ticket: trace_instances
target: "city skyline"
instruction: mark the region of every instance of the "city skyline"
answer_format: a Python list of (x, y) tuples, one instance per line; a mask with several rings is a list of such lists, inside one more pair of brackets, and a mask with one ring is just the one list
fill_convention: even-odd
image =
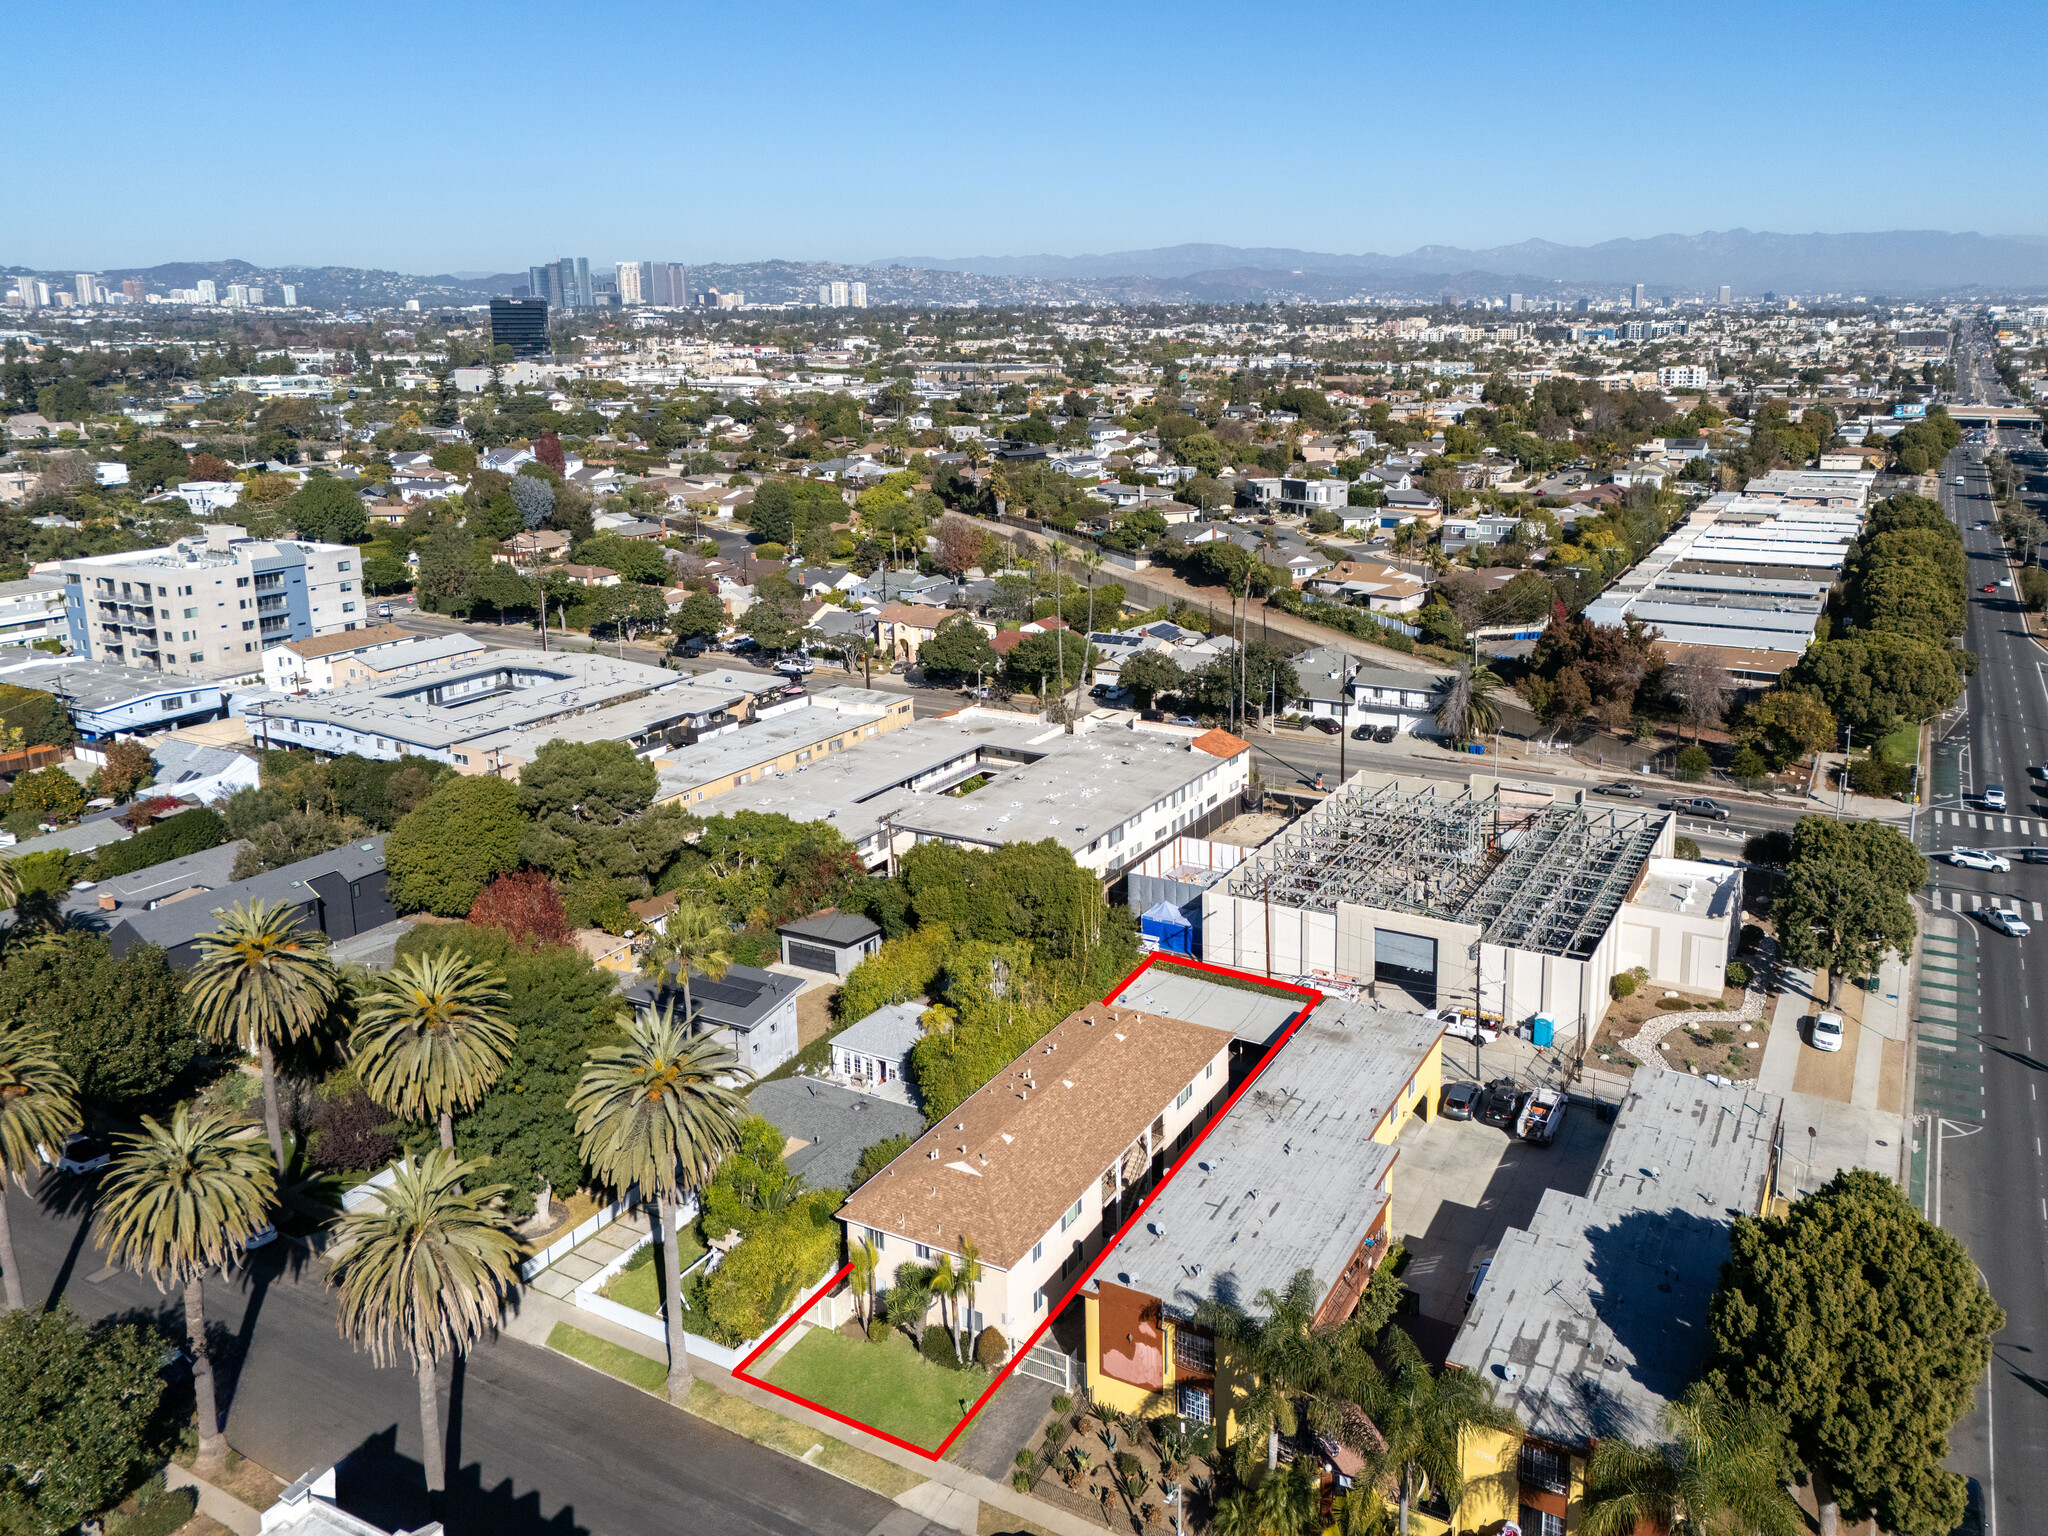
[[(1997, 36), (2019, 54), (2045, 30), (2039, 9), (1990, 2), (1947, 7), (1939, 30), (1886, 24), (1837, 4), (1806, 3), (1697, 19), (1599, 3), (1545, 8), (1467, 7), (1451, 37), (1439, 17), (1286, 5), (1257, 19), (1200, 7), (1145, 35), (1148, 66), (1107, 92), (1070, 51), (1106, 19), (1098, 10), (1052, 6), (1024, 29), (932, 28), (923, 15), (731, 12), (692, 18), (692, 65), (657, 47), (613, 49), (595, 67), (624, 142), (655, 143), (675, 120), (689, 124), (689, 155), (628, 159), (574, 131), (534, 134), (522, 52), (551, 13), (518, 3), (480, 29), (465, 15), (373, 5), (352, 13), (267, 13), (263, 28), (199, 27), (137, 7), (95, 40), (95, 110), (83, 117), (47, 75), (16, 85), (24, 122), (68, 125), (34, 132), (0, 173), (18, 245), (6, 258), (43, 269), (137, 266), (170, 251), (232, 252), (264, 265), (343, 264), (418, 272), (525, 270), (537, 248), (662, 252), (682, 264), (1099, 250), (1203, 240), (1324, 250), (1405, 251), (1433, 242), (1479, 247), (1535, 238), (1578, 244), (1668, 230), (1921, 228), (2048, 236), (2048, 173), (2027, 157), (1968, 154), (1900, 119), (1892, 92), (1868, 88), (1904, 57), (1939, 69)], [(318, 187), (282, 220), (268, 197), (191, 198), (188, 177), (162, 174), (156, 83), (170, 76), (195, 95), (233, 101), (239, 120), (292, 125), (234, 145), (244, 185)], [(758, 111), (768, 81), (823, 72), (848, 81), (919, 78), (919, 91), (870, 110), (857, 168), (832, 152), (853, 140), (845, 101), (802, 91)], [(1293, 125), (1253, 132), (1191, 131), (1266, 89), (1326, 104)], [(302, 85), (278, 58), (313, 58), (347, 84), (348, 111), (303, 114)], [(420, 94), (400, 55), (452, 59), (501, 90)], [(1823, 47), (1826, 69), (1795, 90), (1757, 45), (1768, 34)], [(608, 14), (609, 34), (656, 39), (675, 24), (670, 13), (631, 3)], [(999, 122), (975, 116), (989, 100), (1014, 102)], [(619, 168), (633, 175), (632, 197), (617, 195)]]

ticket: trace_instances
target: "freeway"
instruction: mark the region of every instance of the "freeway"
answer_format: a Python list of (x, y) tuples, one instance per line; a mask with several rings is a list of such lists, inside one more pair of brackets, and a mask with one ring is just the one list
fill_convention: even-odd
[[(549, 1351), (505, 1338), (479, 1349), (457, 1373), (443, 1372), (449, 1489), (443, 1519), (452, 1536), (662, 1536), (677, 1529), (731, 1536), (865, 1536), (895, 1507), (877, 1495), (736, 1436)], [(427, 1521), (416, 1390), (410, 1369), (378, 1369), (339, 1338), (322, 1262), (281, 1241), (258, 1251), (243, 1273), (206, 1283), (206, 1305), (221, 1375), (229, 1441), (257, 1463), (288, 1478), (348, 1458), (339, 1491), (345, 1506), (389, 1529), (416, 1528)], [(85, 1233), (79, 1206), (91, 1191), (88, 1182), (52, 1177), (39, 1203), (13, 1190), (4, 1193), (31, 1306), (65, 1297), (82, 1316), (164, 1317), (183, 1331), (177, 1302), (128, 1272), (106, 1269)]]
[[(2032, 1023), (2031, 986), (2041, 983), (2048, 1007), (2048, 924), (2036, 923), (2032, 936), (2013, 940), (1968, 919), (1979, 904), (2017, 907), (2031, 916), (2048, 896), (2048, 869), (2015, 861), (2009, 872), (1973, 871), (1936, 863), (1931, 894), (1934, 904), (1974, 930), (1954, 974), (1940, 981), (1958, 999), (1974, 990), (1975, 1043), (1961, 1011), (1954, 1045), (1928, 1044), (1924, 1026), (1915, 1066), (1920, 1078), (1947, 1084), (1939, 1104), (1916, 1091), (1915, 1110), (1927, 1116), (1916, 1132), (1937, 1160), (1925, 1194), (1931, 1215), (1964, 1242), (2008, 1316), (1978, 1408), (1957, 1432), (1952, 1466), (1986, 1486), (1987, 1531), (2015, 1536), (2048, 1496), (2048, 1162), (2048, 1107), (2040, 1090), (2048, 1076), (2048, 1026)], [(1952, 454), (1942, 469), (1941, 501), (1963, 531), (1970, 585), (1966, 641), (1980, 660), (1950, 747), (1951, 772), (1936, 772), (1924, 846), (2012, 847), (2048, 837), (2022, 835), (2048, 813), (2048, 785), (2028, 772), (2048, 758), (2048, 655), (2028, 636), (2014, 590), (1979, 591), (2009, 577), (1980, 449), (1964, 447)], [(1988, 813), (1980, 797), (1994, 783), (2005, 788), (2008, 813)], [(1975, 1105), (1955, 1091), (1973, 1064), (1979, 1077)]]

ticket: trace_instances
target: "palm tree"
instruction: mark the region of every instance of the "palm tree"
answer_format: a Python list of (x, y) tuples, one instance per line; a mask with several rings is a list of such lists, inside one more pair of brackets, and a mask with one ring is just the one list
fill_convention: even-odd
[(121, 1148), (100, 1191), (97, 1241), (112, 1264), (128, 1267), (154, 1281), (160, 1289), (182, 1285), (188, 1348), (192, 1351), (201, 1468), (223, 1468), (226, 1449), (221, 1433), (203, 1309), (202, 1277), (239, 1259), (249, 1237), (268, 1226), (277, 1177), (258, 1147), (239, 1135), (232, 1116), (219, 1113), (195, 1113), (180, 1105), (168, 1127), (145, 1116), (140, 1132), (120, 1138)]
[(1233, 1307), (1211, 1303), (1199, 1310), (1197, 1319), (1216, 1336), (1218, 1356), (1230, 1355), (1234, 1372), (1246, 1385), (1233, 1411), (1240, 1426), (1234, 1442), (1240, 1478), (1250, 1476), (1253, 1459), (1262, 1450), (1268, 1468), (1276, 1464), (1279, 1439), (1293, 1437), (1304, 1419), (1312, 1430), (1370, 1456), (1382, 1449), (1380, 1440), (1361, 1405), (1375, 1387), (1367, 1319), (1358, 1314), (1335, 1326), (1317, 1326), (1315, 1318), (1319, 1290), (1311, 1271), (1302, 1270), (1281, 1291), (1261, 1290), (1254, 1303), (1267, 1314), (1262, 1322)]
[(0, 1027), (0, 1273), (5, 1283), (4, 1309), (10, 1312), (26, 1305), (6, 1207), (6, 1190), (10, 1179), (26, 1189), (30, 1170), (40, 1166), (45, 1148), (54, 1156), (67, 1137), (80, 1128), (75, 1082), (54, 1053), (54, 1033), (44, 1026), (19, 1022)]
[(747, 1105), (737, 1090), (749, 1078), (732, 1051), (709, 1036), (689, 1039), (668, 1006), (659, 1013), (641, 1012), (628, 1027), (626, 1043), (594, 1053), (569, 1100), (586, 1165), (615, 1190), (637, 1185), (643, 1197), (659, 1201), (665, 1234), (666, 1320), (669, 1349), (668, 1391), (674, 1401), (691, 1371), (682, 1327), (678, 1251), (682, 1201), (711, 1178), (721, 1160), (738, 1147)]
[(425, 1470), (430, 1500), (437, 1502), (446, 1482), (438, 1406), (437, 1363), (444, 1355), (461, 1357), (499, 1325), (516, 1280), (518, 1245), (500, 1200), (505, 1187), (464, 1188), (481, 1164), (464, 1162), (445, 1149), (435, 1149), (416, 1163), (407, 1156), (378, 1200), (342, 1217), (334, 1230), (340, 1254), (328, 1276), (339, 1293), (338, 1319), (341, 1335), (360, 1348), (366, 1345), (378, 1366), (390, 1365), (401, 1353), (412, 1356), (418, 1385)]
[(939, 1302), (940, 1324), (954, 1344), (957, 1358), (957, 1333), (953, 1320), (957, 1310), (954, 1304), (962, 1291), (961, 1277), (951, 1254), (940, 1252), (934, 1266), (929, 1288), (932, 1296)]
[(873, 1287), (878, 1255), (870, 1239), (862, 1238), (852, 1245), (850, 1252), (851, 1275), (852, 1283), (861, 1303), (860, 1312), (863, 1332), (871, 1325), (874, 1310)]
[(965, 1331), (969, 1336), (964, 1339), (959, 1353), (963, 1362), (973, 1359), (974, 1340), (971, 1336), (976, 1292), (983, 1275), (983, 1267), (979, 1258), (978, 1246), (970, 1236), (962, 1232), (960, 1239), (960, 1260), (957, 1268), (956, 1281), (958, 1293), (964, 1297)]
[(1319, 1526), (1322, 1466), (1317, 1460), (1304, 1456), (1295, 1460), (1286, 1470), (1270, 1473), (1254, 1495), (1253, 1502), (1262, 1536), (1310, 1536)]
[(290, 905), (259, 902), (231, 906), (216, 931), (198, 936), (199, 957), (186, 984), (187, 997), (199, 1032), (218, 1042), (246, 1049), (252, 1042), (260, 1053), (266, 1132), (278, 1172), (286, 1167), (275, 1079), (275, 1046), (308, 1038), (322, 1026), (337, 993), (337, 974), (328, 956), (326, 934), (301, 930), (300, 915)]
[(1783, 1431), (1765, 1410), (1721, 1398), (1706, 1382), (1696, 1382), (1659, 1416), (1665, 1443), (1642, 1447), (1622, 1439), (1603, 1440), (1590, 1461), (1581, 1528), (1586, 1536), (1630, 1536), (1646, 1524), (1675, 1536), (1792, 1536), (1803, 1528), (1803, 1519), (1785, 1488), (1787, 1472)]
[(1456, 744), (1462, 746), (1499, 727), (1501, 712), (1497, 695), (1504, 685), (1498, 674), (1484, 661), (1464, 668), (1445, 685), (1434, 711), (1436, 724)]
[(1321, 1536), (1384, 1536), (1387, 1524), (1386, 1504), (1377, 1490), (1371, 1487), (1360, 1486), (1333, 1501), (1330, 1521)]
[(502, 974), (448, 947), (430, 954), (406, 956), (379, 981), (360, 1006), (351, 1042), (364, 1090), (382, 1107), (408, 1120), (438, 1119), (441, 1146), (453, 1150), (453, 1111), (472, 1109), (502, 1071), (517, 1036), (504, 1014), (508, 999)]
[(1436, 1491), (1455, 1514), (1463, 1495), (1462, 1444), (1467, 1435), (1491, 1432), (1519, 1441), (1524, 1430), (1512, 1411), (1496, 1403), (1491, 1385), (1474, 1373), (1447, 1369), (1434, 1374), (1412, 1339), (1400, 1327), (1386, 1330), (1383, 1347), (1391, 1366), (1385, 1375), (1377, 1374), (1364, 1404), (1385, 1443), (1384, 1463), (1397, 1483), (1400, 1536), (1407, 1536), (1409, 1510), (1423, 1481)]
[(731, 952), (732, 936), (730, 926), (715, 910), (701, 905), (683, 902), (669, 916), (650, 947), (642, 968), (658, 980), (674, 967), (684, 994), (686, 1028), (694, 1025), (695, 1015), (690, 979), (693, 967), (714, 981), (724, 977), (733, 962)]

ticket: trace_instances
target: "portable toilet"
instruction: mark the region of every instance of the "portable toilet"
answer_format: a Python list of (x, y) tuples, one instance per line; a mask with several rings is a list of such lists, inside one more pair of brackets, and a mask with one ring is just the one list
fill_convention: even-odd
[(1540, 1049), (1550, 1048), (1554, 1042), (1555, 1024), (1550, 1016), (1538, 1014), (1532, 1020), (1532, 1042)]

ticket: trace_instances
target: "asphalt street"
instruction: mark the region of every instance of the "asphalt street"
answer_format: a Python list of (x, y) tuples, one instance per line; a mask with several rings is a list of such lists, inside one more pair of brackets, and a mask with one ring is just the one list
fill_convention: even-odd
[[(449, 1493), (442, 1518), (451, 1536), (664, 1536), (679, 1530), (729, 1536), (863, 1536), (896, 1507), (881, 1497), (719, 1429), (567, 1358), (515, 1340), (484, 1345), (460, 1370), (442, 1369)], [(229, 1441), (256, 1462), (287, 1478), (349, 1458), (339, 1482), (343, 1504), (388, 1529), (415, 1528), (428, 1520), (420, 1455), (417, 1390), (409, 1368), (379, 1369), (340, 1339), (321, 1261), (283, 1241), (258, 1251), (244, 1273), (206, 1285), (206, 1304), (221, 1371)], [(108, 1272), (74, 1211), (9, 1190), (5, 1197), (31, 1305), (62, 1295), (84, 1317), (170, 1314), (173, 1300), (126, 1271)], [(74, 1201), (89, 1185), (56, 1178), (44, 1188)]]
[[(2008, 938), (1969, 916), (1986, 905), (2016, 907), (2031, 919), (2048, 897), (2048, 867), (2014, 861), (2010, 872), (1966, 870), (1936, 860), (1930, 894), (1938, 906), (1972, 929), (1974, 959), (1942, 982), (1975, 991), (1974, 1006), (1960, 1014), (1957, 1047), (1918, 1046), (1916, 1072), (1946, 1097), (1916, 1091), (1917, 1134), (1935, 1153), (1926, 1195), (1932, 1217), (1963, 1240), (2008, 1316), (1980, 1402), (1955, 1436), (1954, 1469), (1979, 1479), (1986, 1490), (1987, 1531), (2015, 1536), (2048, 1492), (2048, 1184), (2048, 1108), (2040, 1091), (2048, 1072), (2048, 1026), (2032, 1022), (2031, 986), (2040, 981), (2048, 1005), (2048, 924), (2037, 921), (2026, 938)], [(2048, 762), (2048, 655), (2027, 635), (2015, 591), (1995, 585), (2009, 578), (1980, 447), (1964, 446), (1943, 465), (1941, 499), (1964, 533), (1970, 587), (1966, 642), (1980, 658), (1950, 744), (1958, 746), (1950, 792), (1931, 806), (1921, 845), (1933, 851), (1960, 845), (2008, 850), (2047, 839), (2048, 783), (2030, 777), (2029, 768)], [(2008, 812), (1987, 813), (1980, 796), (1993, 783), (2005, 789)], [(1976, 1106), (1955, 1092), (1973, 1064), (1981, 1077)], [(1959, 361), (1959, 384), (1970, 367)]]

